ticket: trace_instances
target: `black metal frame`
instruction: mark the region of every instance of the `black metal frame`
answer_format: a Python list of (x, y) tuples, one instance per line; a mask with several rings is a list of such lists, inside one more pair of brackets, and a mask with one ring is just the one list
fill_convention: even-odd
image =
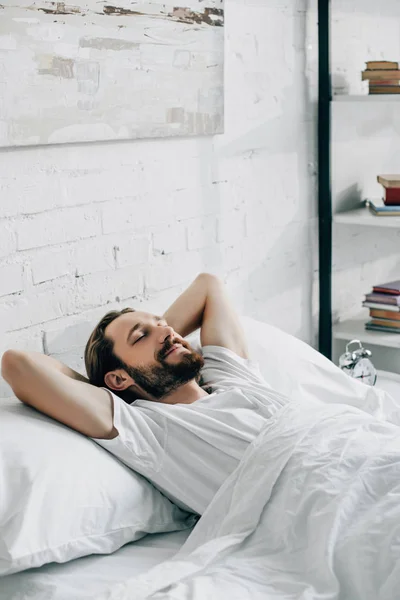
[(318, 230), (319, 252), (319, 322), (318, 345), (319, 351), (331, 360), (332, 352), (332, 309), (331, 286), (332, 256), (332, 214), (330, 152), (331, 122), (330, 109), (331, 97), (329, 36), (330, 22), (329, 14), (330, 8), (330, 0), (318, 0)]

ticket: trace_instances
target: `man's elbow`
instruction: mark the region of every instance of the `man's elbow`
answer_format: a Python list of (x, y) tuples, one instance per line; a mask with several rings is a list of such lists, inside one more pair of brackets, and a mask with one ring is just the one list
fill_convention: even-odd
[(24, 380), (24, 374), (23, 367), (25, 362), (26, 356), (23, 351), (9, 349), (3, 355), (1, 361), (1, 375), (3, 378), (11, 388), (16, 397), (23, 402), (25, 402), (21, 389), (21, 384)]
[(207, 272), (202, 272), (197, 276), (200, 278), (215, 278), (219, 279), (217, 278), (219, 277), (214, 274)]
[(206, 272), (201, 272), (197, 277), (208, 283), (214, 283), (221, 284), (223, 283), (221, 278), (214, 274)]
[(1, 365), (1, 374), (5, 381), (11, 385), (11, 380), (13, 376), (16, 372), (21, 361), (23, 357), (22, 353), (17, 350), (9, 349), (2, 354)]

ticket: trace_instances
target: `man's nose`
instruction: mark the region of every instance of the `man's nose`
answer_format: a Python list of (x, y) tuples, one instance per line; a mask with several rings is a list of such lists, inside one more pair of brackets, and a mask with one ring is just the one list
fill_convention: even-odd
[(161, 343), (164, 343), (166, 339), (170, 337), (172, 338), (175, 336), (175, 332), (173, 328), (169, 326), (160, 326), (160, 328), (159, 339)]

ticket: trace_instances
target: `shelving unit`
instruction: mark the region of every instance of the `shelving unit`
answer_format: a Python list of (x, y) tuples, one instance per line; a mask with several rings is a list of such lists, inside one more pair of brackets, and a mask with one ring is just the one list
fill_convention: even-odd
[[(367, 309), (357, 318), (343, 321), (333, 325), (332, 330), (333, 339), (349, 341), (351, 339), (359, 339), (362, 343), (389, 348), (393, 348), (400, 349), (400, 334), (388, 333), (376, 331), (370, 331), (365, 329), (365, 323), (367, 319)], [(363, 226), (391, 228), (397, 228), (400, 232), (400, 217), (374, 216), (366, 206), (361, 208), (339, 213), (333, 214), (333, 222), (340, 225)]]
[[(367, 309), (357, 318), (344, 321), (332, 326), (332, 223), (340, 226), (344, 225), (389, 228), (397, 228), (400, 232), (400, 217), (374, 216), (366, 206), (332, 215), (331, 178), (331, 103), (387, 103), (400, 102), (400, 95), (391, 94), (361, 95), (331, 95), (330, 52), (330, 0), (318, 0), (318, 162), (319, 166), (318, 179), (318, 214), (319, 236), (319, 351), (330, 359), (332, 358), (332, 340), (350, 341), (352, 339), (358, 339), (366, 344), (382, 347), (382, 352), (387, 352), (383, 349), (400, 349), (400, 334), (369, 331), (365, 329), (365, 323), (368, 318)], [(399, 371), (398, 364), (394, 370)]]
[(400, 102), (400, 94), (382, 94), (360, 95), (344, 95), (335, 95), (331, 98), (333, 102)]
[(318, 247), (319, 269), (319, 313), (318, 346), (319, 351), (330, 359), (332, 354), (332, 315), (331, 282), (332, 260), (332, 209), (330, 163), (330, 148), (331, 126), (330, 107), (331, 103), (330, 54), (330, 18), (329, 14), (330, 4), (329, 0), (318, 0)]
[(361, 207), (361, 208), (339, 213), (333, 214), (333, 222), (335, 223), (342, 224), (377, 227), (392, 228), (396, 228), (400, 230), (400, 217), (376, 216), (371, 213), (369, 209), (365, 207)]
[(350, 341), (352, 339), (359, 339), (362, 343), (391, 348), (395, 348), (400, 349), (400, 334), (366, 330), (364, 326), (366, 319), (366, 313), (357, 319), (346, 320), (333, 326), (333, 337), (338, 340)]

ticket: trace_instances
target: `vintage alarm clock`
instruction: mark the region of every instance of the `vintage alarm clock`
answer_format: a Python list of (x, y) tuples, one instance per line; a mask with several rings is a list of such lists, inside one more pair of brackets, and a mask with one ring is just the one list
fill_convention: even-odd
[[(369, 357), (371, 356), (371, 351), (364, 348), (359, 340), (351, 340), (346, 346), (346, 352), (339, 357), (339, 367), (347, 374), (351, 377), (356, 379), (368, 385), (372, 386), (375, 384), (377, 377), (377, 372)], [(357, 344), (360, 346), (351, 352), (348, 347), (353, 344)]]

